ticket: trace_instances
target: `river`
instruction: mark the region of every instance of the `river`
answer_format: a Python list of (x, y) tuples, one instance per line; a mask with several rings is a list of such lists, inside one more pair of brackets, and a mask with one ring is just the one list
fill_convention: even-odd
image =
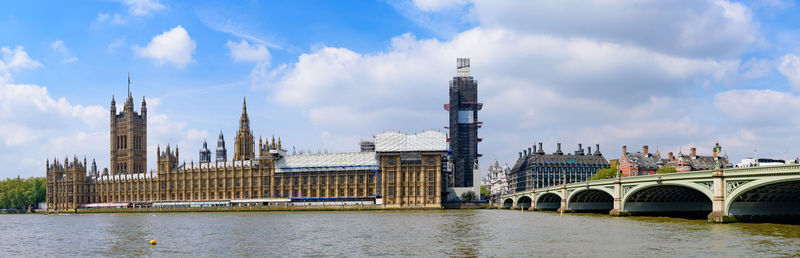
[[(705, 221), (658, 217), (614, 217), (598, 214), (567, 214), (562, 217), (552, 212), (522, 212), (509, 210), (442, 210), (434, 211), (287, 212), (123, 214), (39, 215), (25, 214), (0, 215), (0, 256), (50, 257), (121, 256), (388, 256), (495, 256), (503, 257), (544, 256), (603, 256), (680, 256), (800, 256), (800, 225), (739, 223), (727, 224), (712, 224)], [(148, 245), (151, 238), (159, 241), (156, 246)]]

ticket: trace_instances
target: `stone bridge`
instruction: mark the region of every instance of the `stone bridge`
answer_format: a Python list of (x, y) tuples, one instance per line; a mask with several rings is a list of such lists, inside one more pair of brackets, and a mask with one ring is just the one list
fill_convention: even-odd
[(582, 182), (531, 190), (501, 196), (502, 208), (553, 210), (570, 212), (607, 211), (614, 216), (677, 213), (708, 213), (708, 220), (715, 222), (732, 222), (742, 218), (761, 217), (800, 217), (800, 164), (763, 167), (722, 169), (655, 175), (626, 177)]

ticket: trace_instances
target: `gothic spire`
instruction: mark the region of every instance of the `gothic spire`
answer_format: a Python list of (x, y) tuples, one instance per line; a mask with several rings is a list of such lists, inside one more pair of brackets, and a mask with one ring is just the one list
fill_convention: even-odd
[(131, 94), (132, 95), (131, 93), (130, 86), (131, 81), (130, 78), (130, 72), (128, 72), (128, 97), (131, 98)]

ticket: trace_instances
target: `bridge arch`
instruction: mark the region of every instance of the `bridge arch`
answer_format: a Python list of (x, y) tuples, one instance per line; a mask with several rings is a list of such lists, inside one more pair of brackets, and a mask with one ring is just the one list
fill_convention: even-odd
[(579, 212), (599, 212), (608, 213), (613, 207), (613, 195), (610, 190), (589, 188), (582, 188), (572, 192), (567, 200), (567, 204), (568, 210)]
[(737, 217), (738, 219), (763, 218), (800, 217), (800, 178), (796, 177), (778, 177), (745, 182), (741, 181), (737, 182), (726, 182), (726, 191), (735, 186), (735, 188), (726, 195), (726, 204), (727, 214)]
[(654, 183), (639, 185), (628, 190), (623, 199), (623, 209), (635, 215), (638, 214), (645, 215), (649, 214), (700, 217), (706, 217), (712, 210), (712, 194), (710, 190), (699, 185), (688, 183)]
[(562, 197), (559, 194), (551, 192), (546, 192), (538, 194), (535, 204), (535, 209), (540, 210), (558, 210), (561, 206), (561, 201)]
[(513, 208), (514, 204), (514, 200), (511, 198), (507, 198), (505, 199), (504, 200), (502, 206), (503, 209), (509, 209)]
[(525, 210), (529, 209), (532, 205), (532, 201), (531, 197), (527, 196), (522, 196), (517, 200), (516, 204), (516, 208), (521, 209), (525, 209)]

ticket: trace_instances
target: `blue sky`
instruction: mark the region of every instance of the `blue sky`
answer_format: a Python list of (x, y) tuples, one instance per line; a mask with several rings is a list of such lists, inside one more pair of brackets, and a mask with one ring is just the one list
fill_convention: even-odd
[(244, 95), (248, 100), (248, 109), (255, 136), (280, 136), (285, 147), (315, 151), (356, 151), (358, 141), (390, 129), (409, 133), (445, 127), (448, 80), (455, 74), (456, 57), (472, 57), (472, 73), (479, 82), (479, 97), (484, 103), (481, 151), (483, 168), (492, 161), (513, 164), (519, 151), (541, 140), (549, 153), (559, 141), (566, 151), (574, 151), (578, 144), (599, 145), (608, 159), (618, 158), (622, 144), (636, 151), (646, 144), (664, 154), (696, 147), (701, 154), (708, 154), (717, 140), (733, 160), (755, 155), (792, 159), (800, 155), (800, 123), (792, 117), (800, 111), (800, 9), (794, 1), (645, 1), (634, 3), (607, 1), (516, 1), (448, 0), (371, 1), (244, 1), (236, 2), (135, 0), (113, 1), (85, 1), (53, 1), (32, 4), (17, 0), (0, 4), (0, 164), (0, 177), (43, 176), (45, 159), (75, 155), (96, 158), (100, 168), (108, 166), (108, 107), (113, 93), (121, 107), (126, 92), (127, 72), (132, 74), (132, 89), (137, 110), (144, 94), (149, 102), (148, 163), (154, 168), (156, 145), (178, 144), (186, 161), (196, 160), (203, 138), (213, 147), (220, 129), (231, 147)]

